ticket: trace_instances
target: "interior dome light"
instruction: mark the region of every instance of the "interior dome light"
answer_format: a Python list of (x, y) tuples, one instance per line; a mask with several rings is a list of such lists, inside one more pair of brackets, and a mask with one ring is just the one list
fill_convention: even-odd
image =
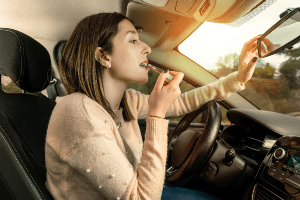
[(168, 2), (168, 0), (142, 0), (145, 2), (153, 5), (159, 7), (164, 7)]

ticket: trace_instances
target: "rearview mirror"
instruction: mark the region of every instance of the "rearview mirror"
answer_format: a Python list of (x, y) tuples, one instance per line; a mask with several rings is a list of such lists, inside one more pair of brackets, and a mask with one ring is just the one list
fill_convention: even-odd
[(296, 8), (292, 10), (289, 9), (280, 15), (281, 19), (276, 23), (262, 35), (259, 39), (257, 43), (258, 47), (258, 53), (260, 58), (268, 57), (281, 51), (288, 49), (292, 49), (294, 45), (300, 41), (300, 8)]

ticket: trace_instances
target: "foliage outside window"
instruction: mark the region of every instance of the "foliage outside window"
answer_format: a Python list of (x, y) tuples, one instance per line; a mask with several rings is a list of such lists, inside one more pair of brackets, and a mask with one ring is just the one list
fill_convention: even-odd
[[(3, 91), (7, 93), (22, 93), (22, 89), (21, 89), (7, 76), (5, 76), (1, 75), (1, 77), (2, 91)], [(36, 92), (39, 93), (43, 93), (41, 92)]]
[(3, 91), (7, 93), (22, 93), (22, 89), (19, 88), (9, 77), (1, 75), (1, 77), (2, 91)]
[[(240, 93), (260, 108), (264, 110), (273, 111), (286, 114), (291, 114), (296, 111), (299, 112), (300, 108), (300, 81), (299, 77), (300, 67), (300, 44), (299, 47), (281, 52), (280, 55), (287, 59), (283, 62), (282, 62), (277, 70), (274, 66), (269, 63), (264, 62), (263, 59), (259, 59), (254, 72), (252, 79), (245, 84), (246, 89), (238, 93)], [(230, 73), (238, 70), (238, 54), (234, 53), (235, 54), (229, 54), (224, 57), (221, 57), (216, 64), (217, 68), (209, 71), (218, 77), (222, 77), (226, 76)]]

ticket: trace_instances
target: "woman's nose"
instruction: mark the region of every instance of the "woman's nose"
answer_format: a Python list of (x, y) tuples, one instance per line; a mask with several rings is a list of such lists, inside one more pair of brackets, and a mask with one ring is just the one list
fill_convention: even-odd
[(147, 44), (143, 42), (144, 46), (145, 46), (143, 50), (143, 54), (146, 54), (147, 55), (151, 53), (151, 49)]

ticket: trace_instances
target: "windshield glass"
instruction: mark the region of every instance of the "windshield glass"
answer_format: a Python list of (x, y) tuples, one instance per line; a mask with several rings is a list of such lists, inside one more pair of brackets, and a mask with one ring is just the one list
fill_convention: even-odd
[[(219, 78), (227, 75), (230, 73), (238, 70), (238, 61), (239, 55), (245, 42), (252, 38), (265, 32), (280, 19), (279, 15), (287, 9), (299, 7), (299, 0), (278, 0), (248, 21), (237, 27), (222, 24), (207, 22), (204, 23), (178, 47), (179, 51)], [(281, 113), (293, 115), (300, 111), (300, 83), (299, 79), (300, 63), (300, 46), (298, 42), (293, 49), (294, 53), (289, 52), (292, 50), (284, 51), (285, 53), (273, 55), (265, 58), (258, 58), (258, 60), (252, 79), (246, 83), (246, 89), (239, 93), (259, 108), (263, 110), (273, 111)], [(300, 35), (300, 30), (296, 30)]]

